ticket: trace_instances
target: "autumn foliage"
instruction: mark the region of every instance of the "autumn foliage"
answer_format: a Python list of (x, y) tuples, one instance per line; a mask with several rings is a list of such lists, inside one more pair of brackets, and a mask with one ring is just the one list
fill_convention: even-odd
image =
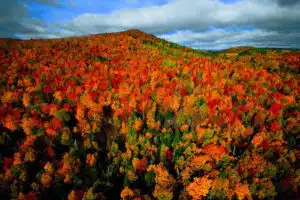
[(300, 154), (298, 146), (300, 121), (299, 98), (299, 77), (300, 55), (299, 51), (267, 50), (263, 53), (259, 52), (233, 52), (216, 55), (194, 50), (167, 42), (137, 30), (131, 30), (123, 32), (62, 39), (21, 41), (7, 40), (0, 40), (0, 163), (1, 197), (9, 199), (134, 199), (157, 199), (161, 200), (182, 199), (260, 199), (293, 198), (299, 197), (300, 174), (298, 161)]

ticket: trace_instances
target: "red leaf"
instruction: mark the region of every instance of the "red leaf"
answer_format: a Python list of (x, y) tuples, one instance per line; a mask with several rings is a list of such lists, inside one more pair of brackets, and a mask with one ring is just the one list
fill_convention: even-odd
[(220, 103), (220, 100), (216, 99), (211, 99), (213, 100), (209, 100), (207, 103), (207, 105), (210, 109), (214, 109), (214, 107)]
[(137, 171), (140, 173), (146, 171), (147, 167), (148, 160), (144, 157), (143, 158), (139, 160), (137, 167)]
[(96, 100), (98, 96), (98, 92), (94, 91), (93, 91), (91, 92), (90, 93), (90, 94), (92, 101), (96, 101)]
[(214, 162), (212, 161), (208, 161), (208, 165), (209, 163), (213, 169), (217, 167), (216, 166)]
[(274, 103), (273, 103), (270, 109), (272, 113), (272, 114), (276, 116), (279, 112), (281, 108), (280, 104)]
[(3, 170), (5, 171), (11, 167), (13, 163), (13, 159), (12, 158), (4, 157), (4, 163)]
[(47, 84), (43, 90), (44, 93), (49, 94), (51, 91), (52, 93), (52, 88), (49, 86)]
[(253, 169), (249, 169), (248, 172), (249, 177), (250, 176), (254, 176), (256, 173), (257, 172)]
[(99, 88), (101, 90), (106, 90), (107, 89), (107, 85), (106, 81), (104, 81), (100, 83)]
[(76, 93), (74, 92), (72, 92), (68, 94), (67, 97), (71, 100), (76, 101), (77, 97)]
[(181, 88), (180, 90), (180, 94), (182, 97), (188, 94), (188, 92), (186, 88)]
[(35, 193), (31, 191), (32, 192), (27, 193), (29, 194), (24, 195), (24, 197), (18, 199), (21, 200), (35, 200), (36, 198), (36, 194)]
[(50, 158), (54, 158), (55, 154), (52, 148), (53, 147), (48, 146), (47, 148), (47, 152)]
[(167, 149), (165, 153), (166, 155), (167, 160), (170, 162), (172, 158), (171, 157), (171, 153), (169, 149)]
[(61, 128), (62, 126), (61, 122), (56, 118), (53, 118), (51, 121), (52, 127), (56, 130)]
[(271, 125), (270, 130), (274, 132), (277, 131), (281, 130), (281, 126), (276, 122), (273, 122)]
[(15, 108), (12, 112), (13, 115), (15, 119), (20, 119), (21, 115), (19, 111), (16, 109)]
[(40, 107), (41, 111), (47, 114), (49, 113), (49, 111), (50, 107), (45, 103), (41, 104), (40, 103)]
[(270, 145), (269, 141), (267, 140), (263, 140), (262, 145), (262, 146), (265, 151), (269, 149)]
[(173, 78), (174, 76), (174, 74), (172, 72), (168, 71), (167, 74), (168, 79), (169, 78)]
[(65, 110), (70, 111), (70, 104), (66, 103), (65, 103), (63, 107)]

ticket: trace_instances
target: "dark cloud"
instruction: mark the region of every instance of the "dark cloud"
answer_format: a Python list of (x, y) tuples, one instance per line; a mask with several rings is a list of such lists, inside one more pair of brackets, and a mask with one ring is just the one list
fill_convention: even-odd
[(282, 33), (275, 31), (271, 31), (259, 29), (249, 30), (236, 30), (227, 28), (226, 30), (219, 28), (214, 30), (202, 33), (189, 31), (179, 31), (172, 34), (168, 34), (160, 35), (160, 37), (176, 43), (183, 43), (187, 45), (195, 48), (204, 49), (223, 49), (232, 47), (237, 46), (245, 46), (268, 47), (276, 47), (295, 48), (299, 48), (300, 38), (300, 33)]
[(300, 3), (300, 0), (274, 0), (281, 6), (289, 6), (294, 5), (298, 3)]
[(20, 32), (22, 33), (26, 33), (30, 32), (30, 30), (21, 24), (21, 19), (23, 19), (27, 16), (28, 12), (28, 10), (24, 5), (20, 3), (16, 0), (8, 0), (10, 1), (6, 1), (2, 2), (2, 4), (0, 8), (0, 25), (1, 29), (0, 33), (0, 37), (13, 37), (16, 33)]
[(25, 3), (29, 3), (31, 2), (49, 6), (61, 6), (63, 5), (56, 0), (25, 0), (21, 1), (15, 0), (5, 0), (1, 1), (0, 14), (0, 38), (15, 38), (17, 34), (24, 35), (30, 35), (34, 36), (46, 32), (46, 26), (44, 22), (38, 19), (29, 18), (29, 12), (28, 8)]

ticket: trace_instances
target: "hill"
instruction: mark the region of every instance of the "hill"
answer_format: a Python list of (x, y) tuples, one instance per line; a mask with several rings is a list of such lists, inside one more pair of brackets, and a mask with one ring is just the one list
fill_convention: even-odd
[(245, 47), (241, 47), (217, 52), (196, 50), (163, 40), (138, 30), (129, 30), (124, 32), (99, 34), (69, 38), (34, 40), (0, 40), (0, 171), (1, 183), (0, 195), (2, 199), (70, 199), (157, 199), (161, 200), (182, 199), (298, 199), (299, 171), (297, 163), (299, 156), (299, 76), (300, 52)]

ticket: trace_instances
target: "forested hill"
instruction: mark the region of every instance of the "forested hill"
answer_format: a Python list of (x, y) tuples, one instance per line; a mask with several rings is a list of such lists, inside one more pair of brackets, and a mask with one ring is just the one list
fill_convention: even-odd
[(294, 50), (269, 49), (246, 47), (240, 47), (222, 51), (209, 51), (197, 50), (169, 42), (138, 30), (57, 39), (23, 40), (0, 39), (0, 193), (1, 199), (82, 199), (86, 200), (101, 199), (157, 199), (161, 200), (184, 199), (298, 199), (300, 173), (297, 161), (300, 155), (299, 148), (299, 79), (300, 51)]

